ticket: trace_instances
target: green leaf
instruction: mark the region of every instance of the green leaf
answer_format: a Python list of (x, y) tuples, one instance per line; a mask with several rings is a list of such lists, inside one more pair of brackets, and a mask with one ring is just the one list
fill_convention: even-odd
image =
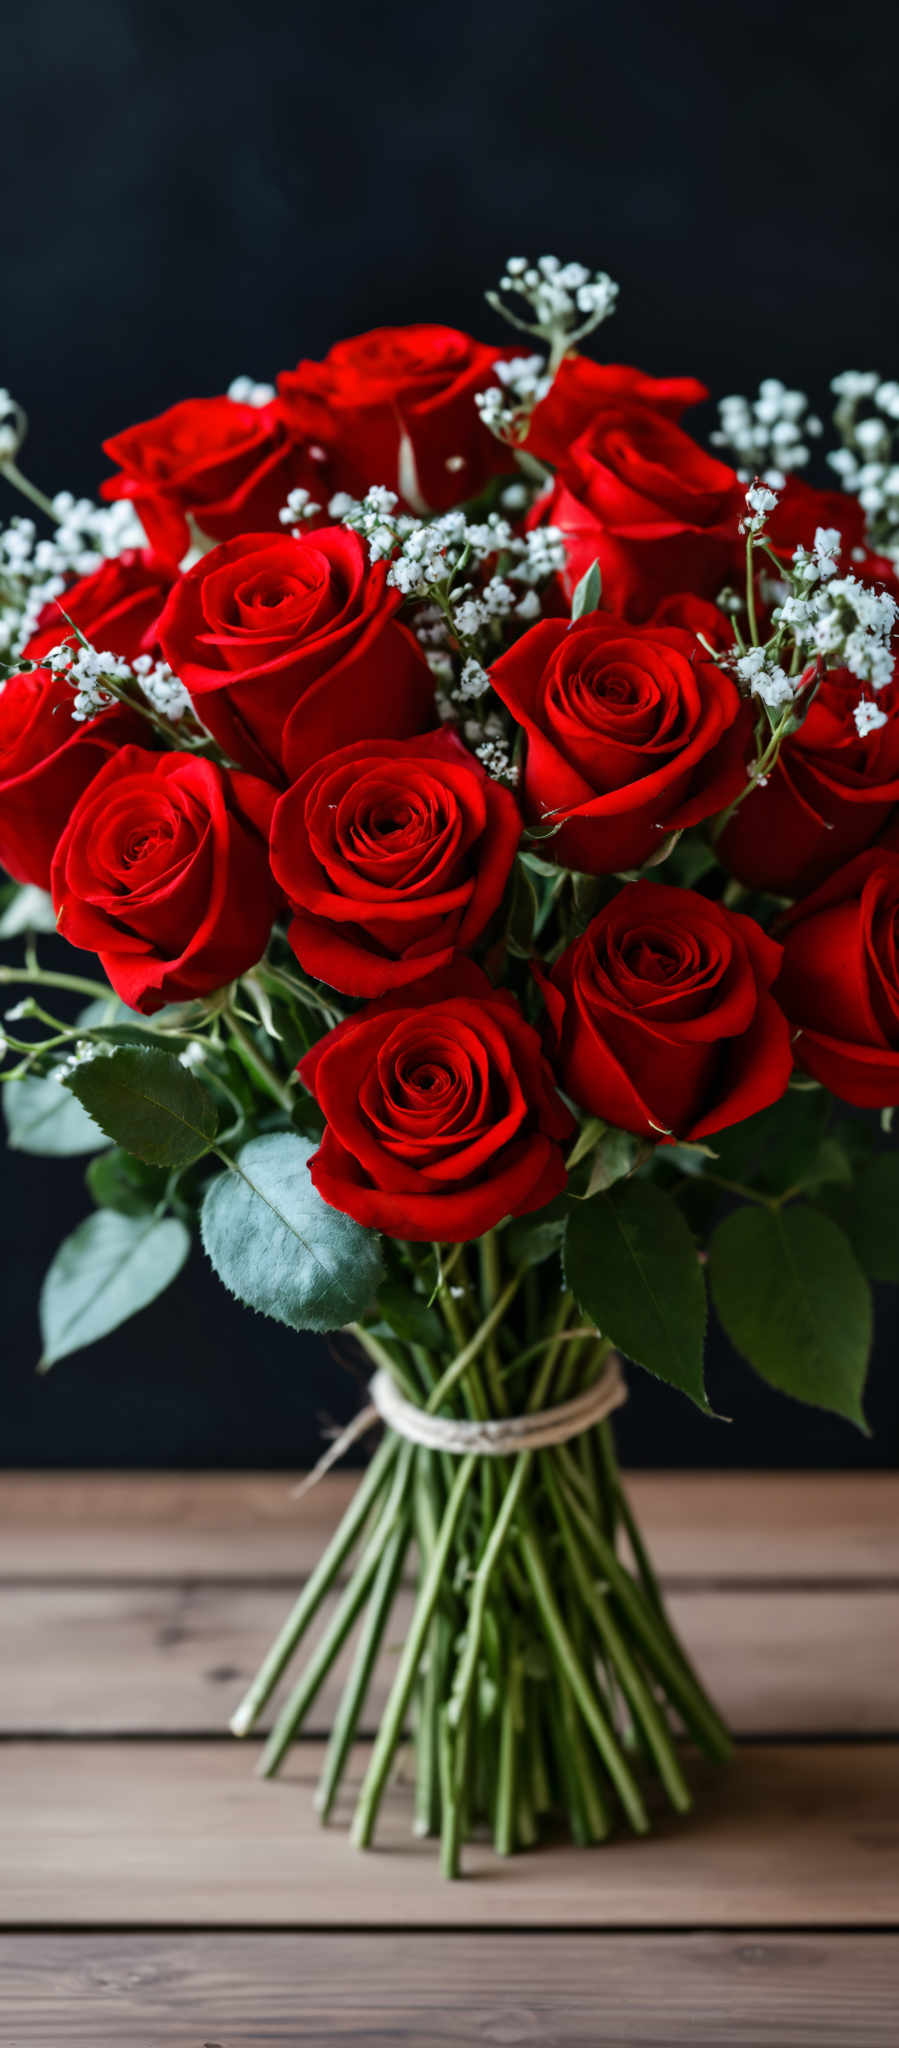
[(828, 1218), (802, 1203), (777, 1209), (747, 1204), (726, 1217), (713, 1234), (709, 1249), (709, 1272), (714, 1303), (727, 1335), (763, 1379), (799, 1400), (831, 1410), (866, 1429), (861, 1402), (871, 1340), (872, 1317), (870, 1291), (845, 1234)]
[(327, 1332), (357, 1319), (376, 1292), (383, 1270), (379, 1238), (324, 1202), (312, 1184), (307, 1165), (316, 1145), (295, 1134), (282, 1132), (250, 1140), (238, 1153), (233, 1169), (217, 1177), (207, 1189), (201, 1212), (201, 1236), (212, 1265), (227, 1288), (243, 1302), (291, 1328)]
[(542, 1210), (511, 1221), (505, 1234), (505, 1241), (512, 1265), (537, 1265), (560, 1251), (570, 1208), (569, 1199), (564, 1195), (556, 1198)]
[(56, 917), (50, 893), (32, 885), (12, 886), (2, 892), (3, 909), (0, 913), (0, 940), (6, 940), (27, 933), (56, 932)]
[(571, 614), (572, 621), (596, 611), (600, 604), (602, 589), (602, 581), (599, 561), (595, 558), (576, 586), (572, 597)]
[(833, 1190), (826, 1198), (827, 1211), (845, 1230), (863, 1268), (874, 1281), (899, 1284), (899, 1153), (887, 1152), (875, 1156), (861, 1167), (850, 1186)]
[(88, 1190), (98, 1208), (109, 1209), (128, 1216), (140, 1216), (155, 1211), (165, 1192), (168, 1176), (164, 1169), (148, 1166), (125, 1151), (117, 1148), (102, 1153), (92, 1160), (86, 1171), (85, 1178)]
[(530, 875), (521, 860), (516, 860), (513, 866), (506, 896), (505, 944), (508, 950), (518, 958), (530, 959), (534, 946), (534, 933), (539, 911), (538, 894)]
[(105, 1149), (108, 1140), (99, 1126), (59, 1079), (51, 1075), (44, 1077), (30, 1076), (4, 1084), (3, 1103), (10, 1149), (40, 1156), (78, 1156)]
[(758, 1186), (777, 1193), (806, 1184), (807, 1177), (815, 1173), (831, 1101), (824, 1089), (789, 1090), (778, 1102), (747, 1120), (708, 1138), (709, 1149), (717, 1156), (709, 1161), (709, 1171), (742, 1185)]
[(112, 1331), (158, 1296), (175, 1279), (190, 1249), (190, 1235), (182, 1223), (174, 1219), (137, 1219), (102, 1209), (84, 1221), (59, 1248), (46, 1275), (40, 1297), (40, 1316), (43, 1345), (41, 1370)]
[(584, 1313), (631, 1359), (690, 1396), (704, 1411), (710, 1413), (703, 1380), (703, 1353), (706, 1318), (704, 1278), (692, 1236), (674, 1201), (649, 1182), (627, 1180), (573, 1208), (567, 1227), (564, 1259), (567, 1282)]
[(125, 1047), (76, 1067), (65, 1083), (112, 1140), (147, 1163), (170, 1167), (187, 1165), (209, 1150), (217, 1132), (218, 1116), (212, 1096), (172, 1053), (154, 1048)]
[(431, 1349), (439, 1349), (445, 1340), (445, 1327), (440, 1316), (422, 1296), (412, 1291), (408, 1281), (386, 1279), (378, 1288), (376, 1306), (384, 1322), (397, 1337), (405, 1342), (418, 1344)]

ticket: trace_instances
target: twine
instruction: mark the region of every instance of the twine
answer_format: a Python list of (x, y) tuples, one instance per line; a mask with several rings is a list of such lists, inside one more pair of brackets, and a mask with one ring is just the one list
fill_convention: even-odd
[(292, 1498), (300, 1498), (320, 1481), (362, 1435), (380, 1420), (401, 1436), (418, 1445), (463, 1456), (471, 1452), (484, 1456), (509, 1456), (523, 1449), (548, 1448), (568, 1441), (609, 1416), (628, 1399), (628, 1391), (617, 1355), (612, 1353), (598, 1379), (582, 1393), (566, 1402), (534, 1413), (477, 1421), (438, 1417), (404, 1399), (387, 1372), (379, 1369), (369, 1384), (370, 1401), (337, 1436), (314, 1467), (292, 1491)]
[(391, 1429), (417, 1445), (458, 1455), (506, 1456), (525, 1449), (549, 1448), (572, 1439), (611, 1414), (627, 1399), (627, 1389), (617, 1356), (611, 1355), (601, 1376), (581, 1394), (562, 1404), (535, 1412), (485, 1420), (466, 1420), (436, 1416), (406, 1400), (386, 1372), (378, 1370), (368, 1387), (373, 1407)]

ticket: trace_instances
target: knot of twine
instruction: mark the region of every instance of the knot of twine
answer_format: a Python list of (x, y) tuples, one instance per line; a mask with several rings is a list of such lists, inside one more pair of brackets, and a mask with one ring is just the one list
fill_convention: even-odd
[(547, 1448), (569, 1441), (612, 1413), (627, 1399), (627, 1389), (617, 1355), (611, 1354), (600, 1377), (582, 1393), (564, 1403), (534, 1412), (484, 1420), (468, 1420), (435, 1416), (405, 1399), (385, 1370), (378, 1370), (368, 1387), (372, 1406), (391, 1429), (417, 1445), (458, 1455), (506, 1456), (527, 1449)]
[(628, 1392), (617, 1354), (611, 1353), (599, 1378), (578, 1396), (553, 1407), (519, 1415), (483, 1420), (466, 1420), (436, 1416), (406, 1400), (385, 1370), (378, 1370), (369, 1384), (370, 1400), (329, 1447), (308, 1475), (292, 1491), (294, 1498), (300, 1498), (317, 1483), (379, 1418), (398, 1434), (420, 1446), (462, 1456), (472, 1452), (489, 1457), (509, 1456), (524, 1449), (548, 1448), (566, 1442), (607, 1417), (627, 1400)]

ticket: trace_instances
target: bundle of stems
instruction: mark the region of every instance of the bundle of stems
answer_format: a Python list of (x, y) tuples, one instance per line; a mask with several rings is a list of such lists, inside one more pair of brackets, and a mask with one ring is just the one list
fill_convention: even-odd
[[(381, 1801), (409, 1729), (415, 1748), (415, 1832), (440, 1837), (443, 1872), (459, 1876), (463, 1842), (488, 1830), (500, 1855), (529, 1847), (561, 1825), (581, 1844), (604, 1842), (621, 1823), (640, 1835), (648, 1830), (654, 1785), (679, 1813), (690, 1807), (681, 1736), (718, 1761), (729, 1756), (730, 1738), (667, 1620), (657, 1582), (621, 1483), (608, 1419), (569, 1443), (499, 1458), (424, 1449), (387, 1429), (345, 1514), (232, 1720), (235, 1734), (250, 1733), (331, 1591), (340, 1587), (328, 1621), (277, 1715), (260, 1760), (263, 1775), (275, 1774), (347, 1638), (357, 1631), (352, 1664), (336, 1713), (316, 1799), (323, 1822), (333, 1812), (404, 1575), (415, 1573), (416, 1598), (355, 1808), (352, 1834), (359, 1848), (372, 1843)], [(475, 1419), (538, 1411), (590, 1386), (603, 1371), (609, 1342), (582, 1322), (553, 1262), (502, 1273), (502, 1233), (479, 1240), (479, 1285), (469, 1271), (470, 1246), (452, 1250), (433, 1298), (446, 1336), (440, 1347), (396, 1340), (381, 1324), (353, 1325), (353, 1334), (375, 1364), (428, 1413)]]

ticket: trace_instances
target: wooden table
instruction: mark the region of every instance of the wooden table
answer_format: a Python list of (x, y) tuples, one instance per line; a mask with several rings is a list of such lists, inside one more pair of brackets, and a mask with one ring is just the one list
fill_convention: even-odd
[(270, 2044), (512, 2044), (751, 2048), (778, 2043), (857, 2048), (899, 2041), (899, 1475), (648, 1475), (633, 1478), (632, 1495), (668, 1587), (675, 1619), (741, 1741), (732, 1769), (696, 1771), (697, 1814), (684, 1825), (666, 1821), (652, 1838), (586, 1851), (555, 1847), (500, 1863), (487, 1846), (469, 1852), (464, 1882), (442, 1883), (432, 1845), (411, 1842), (407, 1790), (393, 1789), (375, 1853), (357, 1856), (339, 1827), (318, 1828), (310, 1797), (329, 1701), (276, 1786), (253, 1777), (253, 1748), (225, 1737), (226, 1718), (343, 1502), (350, 1482), (334, 1478), (297, 1504), (279, 1476), (20, 1475), (2, 1481), (0, 1789), (0, 2039), (14, 2048), (272, 2048)]

